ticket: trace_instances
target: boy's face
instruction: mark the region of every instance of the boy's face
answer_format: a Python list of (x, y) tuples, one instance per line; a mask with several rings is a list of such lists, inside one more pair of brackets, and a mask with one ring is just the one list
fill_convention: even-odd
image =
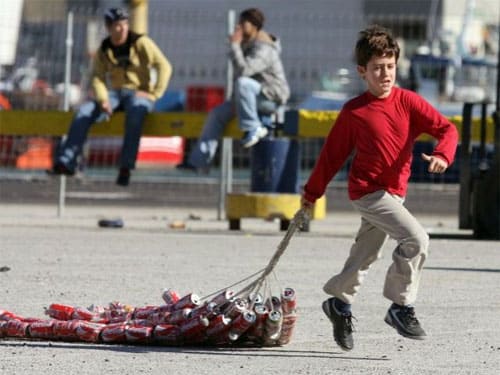
[(121, 45), (125, 43), (127, 39), (129, 29), (129, 25), (128, 20), (124, 19), (125, 20), (118, 20), (114, 22), (107, 26), (108, 32), (110, 36), (112, 44), (116, 46)]
[(387, 57), (389, 56), (373, 56), (369, 61), (366, 66), (358, 66), (357, 70), (361, 77), (366, 81), (368, 90), (370, 93), (379, 98), (384, 98), (390, 95), (392, 89), (395, 83), (396, 77), (396, 61), (395, 56)]

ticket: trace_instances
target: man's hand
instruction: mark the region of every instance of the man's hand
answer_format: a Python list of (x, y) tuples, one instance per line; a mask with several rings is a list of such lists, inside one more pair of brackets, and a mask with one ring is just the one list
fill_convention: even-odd
[(232, 35), (230, 35), (229, 39), (231, 43), (236, 43), (240, 44), (241, 43), (243, 39), (243, 35), (241, 26), (239, 25), (237, 25)]
[(150, 100), (154, 100), (152, 95), (149, 93), (145, 91), (143, 91), (139, 90), (135, 92), (135, 96), (138, 97), (145, 98)]
[(109, 101), (104, 101), (106, 102), (102, 102), (101, 107), (102, 111), (111, 116), (113, 112), (110, 104)]
[(312, 203), (305, 199), (303, 195), (301, 198), (301, 206), (304, 211), (310, 216), (312, 212), (314, 205), (314, 203)]
[(437, 157), (423, 153), (422, 152), (421, 156), (423, 160), (429, 162), (428, 171), (428, 172), (433, 173), (444, 173), (448, 167), (448, 163), (442, 159), (438, 157)]

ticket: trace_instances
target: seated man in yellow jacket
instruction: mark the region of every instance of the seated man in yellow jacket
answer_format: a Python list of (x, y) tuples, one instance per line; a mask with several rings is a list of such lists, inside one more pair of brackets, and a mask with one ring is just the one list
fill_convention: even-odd
[[(101, 45), (94, 58), (91, 82), (94, 96), (92, 100), (85, 102), (79, 109), (71, 124), (67, 137), (61, 146), (56, 156), (53, 170), (54, 174), (74, 175), (78, 159), (90, 128), (93, 123), (105, 120), (116, 110), (125, 110), (125, 131), (120, 159), (120, 170), (116, 181), (118, 185), (125, 186), (129, 184), (130, 172), (135, 166), (142, 127), (146, 114), (152, 110), (155, 101), (162, 95), (166, 88), (172, 72), (172, 68), (169, 62), (158, 47), (149, 37), (135, 33), (129, 29), (128, 14), (124, 9), (112, 8), (105, 11), (104, 18), (109, 36), (103, 40)], [(155, 83), (151, 82), (151, 69), (157, 70)]]

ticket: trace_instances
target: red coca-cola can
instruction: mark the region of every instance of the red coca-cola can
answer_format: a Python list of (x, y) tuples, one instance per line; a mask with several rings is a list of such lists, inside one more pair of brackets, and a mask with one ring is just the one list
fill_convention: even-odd
[(296, 308), (296, 294), (294, 289), (289, 287), (286, 287), (281, 294), (281, 304), (283, 312), (284, 315), (291, 314), (295, 312)]
[(258, 304), (262, 304), (264, 302), (264, 298), (262, 294), (260, 293), (250, 293), (248, 297), (248, 303), (252, 305)]
[(234, 319), (242, 314), (243, 312), (247, 311), (249, 303), (247, 301), (240, 298), (237, 298), (228, 305), (225, 310), (224, 314), (229, 317), (229, 318)]
[(229, 338), (231, 341), (235, 341), (244, 333), (255, 323), (256, 319), (256, 315), (253, 311), (247, 310), (243, 312), (233, 320), (229, 333)]
[(100, 324), (82, 321), (77, 326), (76, 331), (77, 337), (82, 341), (95, 343), (99, 342), (101, 332), (105, 325)]
[(45, 312), (46, 314), (55, 319), (60, 320), (70, 320), (72, 319), (72, 315), (74, 311), (74, 307), (69, 305), (59, 304), (51, 304), (47, 310)]
[(126, 341), (126, 331), (127, 325), (123, 323), (116, 323), (114, 324), (110, 324), (102, 328), (101, 333), (101, 340), (106, 343), (121, 343)]
[(283, 320), (282, 324), (281, 331), (278, 341), (277, 340), (278, 345), (285, 345), (289, 343), (292, 337), (295, 327), (297, 319), (297, 315), (295, 314), (289, 314), (283, 316)]
[(172, 311), (172, 305), (166, 304), (158, 306), (158, 312), (167, 313), (173, 312)]
[(20, 320), (14, 319), (12, 319), (8, 321), (4, 328), (4, 332), (5, 336), (10, 337), (20, 337), (22, 338), (29, 337), (29, 334), (28, 329), (30, 325), (30, 323), (24, 322)]
[(191, 308), (191, 309), (195, 308), (201, 304), (201, 302), (199, 296), (193, 293), (191, 293), (186, 295), (177, 301), (173, 306), (173, 310), (178, 310), (186, 308)]
[(160, 344), (167, 345), (178, 345), (182, 343), (181, 335), (179, 327), (175, 325), (167, 324), (161, 324), (154, 327), (153, 336), (154, 341)]
[(210, 320), (212, 318), (216, 315), (215, 308), (216, 310), (217, 304), (214, 302), (208, 302), (192, 310), (190, 314), (190, 318), (193, 318), (202, 316), (206, 317)]
[(152, 326), (151, 322), (147, 319), (134, 319), (129, 321), (128, 320), (128, 324), (131, 326), (142, 327), (150, 327)]
[(184, 339), (188, 339), (197, 336), (199, 336), (204, 333), (209, 324), (209, 322), (207, 318), (200, 316), (199, 317), (191, 318), (183, 322), (179, 325), (180, 331)]
[(180, 296), (179, 293), (172, 289), (168, 288), (163, 290), (162, 297), (163, 299), (167, 305), (173, 305), (179, 301), (180, 300)]
[(234, 296), (235, 292), (231, 290), (225, 290), (220, 293), (211, 299), (210, 303), (211, 302), (215, 303), (217, 305), (221, 305), (221, 306), (231, 301)]
[(152, 337), (153, 328), (151, 327), (128, 326), (125, 332), (126, 338), (126, 342), (131, 343), (139, 343), (144, 344), (150, 342)]
[(103, 320), (107, 320), (109, 324), (120, 323), (126, 322), (132, 320), (133, 318), (133, 314), (134, 313), (130, 312), (128, 313), (110, 318), (109, 319), (103, 318)]
[[(6, 310), (0, 310), (0, 321), (7, 321), (11, 319), (15, 319), (16, 318), (15, 314)], [(18, 320), (20, 320), (19, 318)]]
[(148, 322), (153, 326), (166, 323), (167, 319), (170, 314), (171, 313), (154, 312), (156, 313), (151, 314), (147, 319)]
[(250, 327), (246, 333), (247, 338), (252, 341), (256, 342), (260, 342), (264, 340), (265, 324), (267, 317), (269, 313), (269, 310), (264, 304), (254, 305), (254, 311), (256, 315), (256, 320), (255, 324)]
[(60, 340), (69, 341), (73, 341), (78, 339), (78, 335), (76, 333), (76, 329), (80, 323), (80, 321), (76, 320), (63, 321), (59, 320), (54, 320), (53, 327), (53, 333), (55, 338)]
[(0, 337), (4, 337), (6, 335), (5, 328), (6, 330), (7, 321), (1, 321), (0, 319)]
[(139, 307), (135, 309), (133, 315), (134, 319), (146, 319), (152, 314), (157, 312), (158, 310), (158, 306), (146, 306), (142, 307)]
[(281, 330), (282, 323), (283, 317), (281, 311), (271, 311), (268, 315), (265, 324), (265, 331), (264, 340), (265, 344), (270, 345), (274, 345), (276, 341), (279, 337)]
[(45, 320), (31, 323), (29, 329), (29, 333), (31, 337), (36, 338), (49, 339), (53, 339), (54, 335), (53, 330), (54, 320), (50, 319), (49, 320)]
[(75, 307), (72, 314), (71, 319), (89, 321), (94, 320), (97, 316), (96, 314), (83, 307)]
[(184, 321), (188, 319), (192, 310), (192, 309), (188, 308), (184, 308), (182, 309), (173, 311), (173, 312), (169, 314), (166, 318), (166, 323), (169, 324), (173, 324), (177, 325)]
[(210, 322), (209, 325), (206, 330), (206, 335), (209, 337), (213, 337), (218, 336), (221, 332), (225, 331), (227, 333), (230, 327), (231, 319), (232, 318), (227, 317), (222, 314), (215, 316)]

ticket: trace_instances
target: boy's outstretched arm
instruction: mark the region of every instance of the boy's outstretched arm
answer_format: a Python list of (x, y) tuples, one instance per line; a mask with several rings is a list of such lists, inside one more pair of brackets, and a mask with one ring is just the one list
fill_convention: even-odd
[(428, 172), (433, 173), (444, 173), (448, 167), (448, 162), (444, 160), (443, 159), (433, 155), (428, 155), (422, 152), (421, 156), (423, 160), (429, 162), (428, 171)]

